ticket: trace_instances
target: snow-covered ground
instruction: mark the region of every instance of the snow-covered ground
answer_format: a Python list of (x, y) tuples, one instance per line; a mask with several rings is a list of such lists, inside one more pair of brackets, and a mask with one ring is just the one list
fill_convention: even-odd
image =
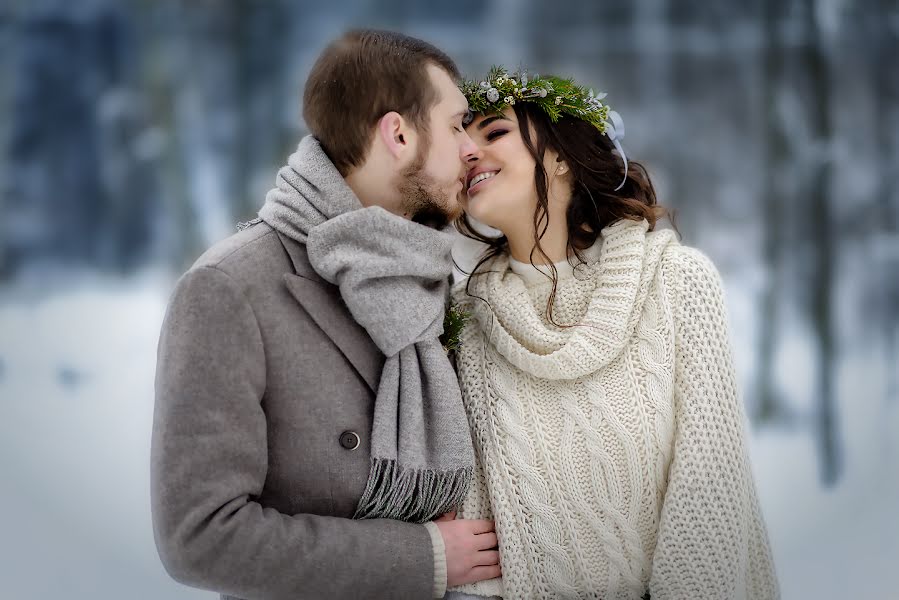
[(173, 600), (217, 596), (183, 587), (167, 577), (156, 555), (149, 513), (149, 448), (152, 417), (155, 347), (170, 281), (153, 275), (127, 282), (92, 278), (66, 285), (66, 291), (45, 297), (24, 288), (0, 294), (0, 481), (0, 579), (3, 583), (2, 597), (19, 600), (62, 598)]
[[(156, 341), (171, 280), (153, 273), (126, 280), (111, 280), (100, 277), (76, 278), (49, 295), (40, 284), (0, 289), (0, 578), (3, 598), (150, 599), (214, 598), (212, 594), (183, 587), (168, 578), (156, 556), (149, 514), (149, 446), (153, 399), (152, 392)], [(805, 429), (759, 431), (752, 435), (754, 468), (786, 599), (897, 598), (893, 577), (899, 558), (899, 408), (887, 402), (880, 382), (886, 365), (867, 355), (842, 361), (840, 369), (840, 427), (845, 455), (846, 474), (837, 488), (825, 492), (818, 486), (814, 442)]]

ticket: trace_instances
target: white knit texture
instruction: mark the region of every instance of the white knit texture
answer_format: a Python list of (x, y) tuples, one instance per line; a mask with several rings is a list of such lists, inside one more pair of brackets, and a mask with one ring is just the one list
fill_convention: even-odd
[(507, 256), (495, 258), (471, 283), (471, 298), (462, 284), (454, 290), (455, 297), (474, 317), (462, 335), (458, 362), (462, 391), (477, 453), (476, 476), (459, 518), (495, 518), (503, 572), (502, 578), (454, 589), (515, 599), (564, 598), (640, 599), (648, 590), (654, 600), (742, 599), (761, 600), (780, 597), (771, 554), (747, 455), (744, 412), (737, 396), (720, 279), (711, 262), (698, 251), (680, 246), (670, 231), (648, 233), (646, 222), (621, 221), (603, 230), (599, 260), (587, 266), (587, 277), (567, 277), (559, 282), (553, 315), (558, 327), (544, 317), (551, 283), (528, 282), (509, 270)]

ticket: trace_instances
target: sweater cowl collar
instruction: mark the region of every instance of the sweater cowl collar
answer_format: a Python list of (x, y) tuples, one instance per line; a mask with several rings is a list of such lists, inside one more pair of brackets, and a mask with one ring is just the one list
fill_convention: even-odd
[[(565, 260), (554, 263), (556, 274), (560, 281), (576, 275), (581, 269), (598, 261), (600, 257), (602, 238), (600, 237), (592, 246), (580, 252), (585, 262), (580, 262), (578, 258), (573, 256)], [(549, 265), (528, 263), (518, 261), (510, 257), (509, 262), (510, 269), (524, 280), (526, 285), (532, 286), (552, 283), (552, 269)]]
[[(594, 372), (606, 365), (618, 356), (634, 333), (663, 252), (669, 244), (678, 244), (673, 231), (667, 230), (648, 232), (648, 222), (623, 219), (603, 229), (599, 261), (586, 265), (590, 279), (596, 284), (584, 317), (578, 325), (561, 329), (547, 325), (538, 311), (530, 302), (525, 281), (511, 270), (508, 254), (502, 254), (484, 264), (470, 281), (470, 296), (466, 295), (464, 282), (457, 289), (457, 298), (472, 315), (481, 331), (486, 333), (489, 344), (514, 366), (539, 378), (555, 380), (576, 379)], [(520, 341), (538, 336), (555, 350), (546, 354), (536, 353)]]

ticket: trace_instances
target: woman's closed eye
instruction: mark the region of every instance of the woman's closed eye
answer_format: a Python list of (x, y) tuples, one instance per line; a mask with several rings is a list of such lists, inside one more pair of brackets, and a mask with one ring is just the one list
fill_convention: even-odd
[(492, 141), (508, 133), (508, 131), (504, 129), (497, 129), (488, 133), (486, 137), (487, 141)]

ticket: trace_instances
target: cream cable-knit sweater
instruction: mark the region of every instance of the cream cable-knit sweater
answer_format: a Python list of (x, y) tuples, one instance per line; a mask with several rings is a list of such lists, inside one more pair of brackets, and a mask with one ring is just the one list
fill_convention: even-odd
[(512, 598), (567, 598), (640, 599), (648, 590), (653, 600), (763, 600), (780, 597), (772, 559), (748, 458), (743, 410), (737, 395), (720, 280), (715, 268), (702, 253), (679, 245), (671, 231), (647, 232), (647, 223), (623, 220), (605, 229), (583, 268), (561, 271), (554, 312), (555, 322), (575, 327), (556, 328), (544, 316), (552, 283), (537, 272), (523, 277), (510, 270), (508, 256), (495, 257), (471, 282), (472, 298), (466, 295), (464, 282), (454, 287), (455, 300), (474, 316), (462, 335), (457, 364), (478, 460), (476, 476), (458, 517), (496, 519), (503, 578), (455, 588), (463, 592)]

